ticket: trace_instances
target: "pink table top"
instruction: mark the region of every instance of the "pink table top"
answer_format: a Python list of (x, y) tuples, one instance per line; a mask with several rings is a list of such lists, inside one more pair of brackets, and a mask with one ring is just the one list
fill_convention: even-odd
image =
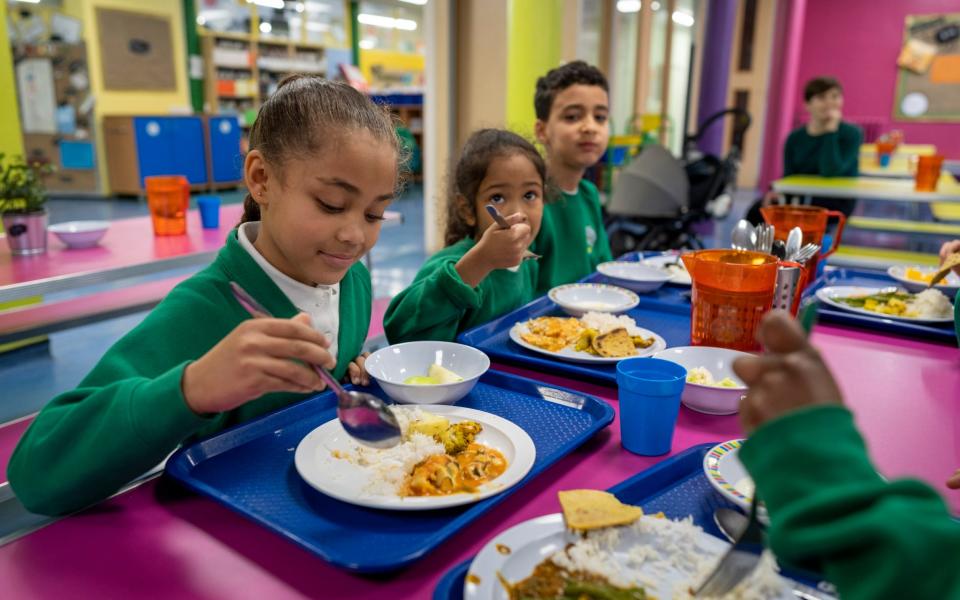
[(202, 229), (198, 210), (188, 211), (187, 234), (178, 236), (154, 236), (149, 216), (112, 221), (109, 229), (98, 246), (86, 249), (67, 249), (53, 234), (49, 234), (47, 254), (28, 257), (12, 257), (6, 243), (0, 244), (0, 301), (72, 288), (82, 284), (96, 283), (156, 272), (180, 266), (208, 262), (223, 245), (228, 233), (238, 222), (242, 214), (242, 204), (222, 205), (219, 229)]
[[(663, 459), (635, 456), (621, 449), (617, 421), (420, 562), (392, 577), (366, 578), (342, 572), (212, 501), (180, 491), (175, 485), (156, 480), (88, 511), (31, 534), (0, 549), (0, 576), (5, 596), (21, 598), (102, 597), (147, 597), (189, 599), (230, 598), (429, 598), (438, 580), (448, 569), (476, 553), (493, 534), (529, 518), (558, 511), (555, 492), (574, 487), (608, 488)], [(817, 326), (813, 339), (837, 374), (849, 404), (866, 435), (880, 470), (890, 477), (909, 475), (924, 479), (943, 492), (955, 512), (960, 512), (960, 494), (947, 492), (941, 482), (960, 465), (960, 351), (940, 345), (907, 341), (830, 326)], [(705, 416), (682, 407), (673, 444), (673, 454), (696, 444), (727, 440), (742, 435), (736, 416)], [(523, 374), (599, 396), (617, 409), (615, 390), (502, 366), (507, 371)]]

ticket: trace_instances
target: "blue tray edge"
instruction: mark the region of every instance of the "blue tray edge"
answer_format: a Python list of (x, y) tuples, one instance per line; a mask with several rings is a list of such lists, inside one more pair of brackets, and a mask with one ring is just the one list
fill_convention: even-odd
[(275, 526), (261, 515), (235, 505), (213, 487), (190, 478), (190, 470), (203, 460), (232, 447), (217, 443), (225, 435), (241, 436), (248, 440), (249, 432), (266, 426), (265, 424), (281, 421), (291, 413), (304, 410), (307, 405), (320, 401), (333, 402), (333, 393), (329, 391), (225, 430), (213, 436), (177, 450), (167, 461), (164, 473), (186, 487), (221, 504), (337, 567), (360, 573), (385, 573), (399, 570), (418, 560), (454, 536), (461, 529), (487, 512), (612, 423), (616, 412), (609, 404), (592, 395), (491, 369), (480, 380), (486, 383), (491, 379), (550, 388), (585, 398), (587, 402), (582, 409), (594, 417), (593, 426), (557, 450), (551, 460), (533, 468), (524, 479), (507, 490), (473, 505), (462, 515), (434, 533), (421, 547), (390, 563), (359, 565), (347, 564), (321, 552), (304, 539), (292, 532)]

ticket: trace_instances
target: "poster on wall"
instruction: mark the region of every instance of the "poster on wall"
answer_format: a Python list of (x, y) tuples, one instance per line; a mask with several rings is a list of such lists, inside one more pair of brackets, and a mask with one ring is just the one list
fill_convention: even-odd
[(57, 132), (57, 125), (54, 80), (51, 60), (46, 58), (29, 58), (18, 62), (16, 66), (17, 80), (20, 104), (22, 132), (29, 134), (48, 134)]
[(176, 91), (175, 67), (170, 18), (115, 9), (96, 8), (104, 86), (106, 90), (128, 91), (133, 90)]
[(951, 14), (917, 15), (906, 16), (903, 46), (896, 61), (899, 72), (894, 105), (894, 116), (895, 120), (932, 121), (960, 121), (960, 12)]

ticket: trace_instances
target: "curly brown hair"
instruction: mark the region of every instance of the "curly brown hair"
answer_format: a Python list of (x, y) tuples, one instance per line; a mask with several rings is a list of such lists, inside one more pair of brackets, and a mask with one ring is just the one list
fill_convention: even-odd
[(477, 193), (490, 165), (494, 159), (519, 155), (527, 157), (537, 170), (542, 182), (546, 187), (546, 166), (542, 157), (533, 144), (521, 136), (506, 130), (488, 128), (476, 131), (469, 137), (462, 150), (451, 181), (451, 188), (445, 235), (445, 245), (449, 246), (476, 234), (476, 218), (471, 225), (464, 218), (464, 214), (474, 213)]
[[(318, 76), (295, 74), (284, 78), (272, 96), (264, 102), (250, 131), (249, 150), (259, 150), (267, 161), (280, 166), (287, 157), (314, 153), (337, 136), (360, 130), (368, 131), (376, 139), (390, 145), (396, 152), (398, 167), (396, 189), (399, 194), (404, 177), (403, 168), (407, 163), (403, 148), (395, 129), (396, 120), (386, 107), (376, 104), (367, 96), (342, 82), (333, 82)], [(248, 193), (244, 201), (244, 213), (240, 223), (260, 220), (260, 207)]]

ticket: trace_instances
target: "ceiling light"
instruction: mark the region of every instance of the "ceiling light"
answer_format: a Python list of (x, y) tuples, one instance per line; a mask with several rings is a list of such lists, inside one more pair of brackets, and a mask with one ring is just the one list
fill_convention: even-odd
[(284, 0), (247, 0), (248, 3), (252, 3), (261, 6), (281, 10), (284, 8)]
[(403, 2), (416, 5), (422, 5), (420, 6), (427, 4), (428, 0), (401, 0), (399, 1)]
[(271, 32), (272, 31), (272, 27), (271, 23), (264, 21), (260, 23), (259, 27), (259, 31), (266, 34)]
[(359, 23), (383, 28), (404, 30), (413, 31), (417, 29), (417, 25), (416, 21), (405, 19), (397, 19), (380, 15), (374, 15), (365, 13), (361, 13), (356, 17)]
[(374, 40), (370, 39), (363, 39), (358, 44), (361, 49), (373, 49), (375, 45)]
[(695, 21), (694, 17), (690, 13), (679, 11), (674, 11), (672, 14), (672, 21), (677, 24), (681, 26), (688, 27), (692, 27)]
[(641, 4), (640, 0), (618, 0), (616, 7), (619, 12), (624, 13), (634, 13), (639, 12), (641, 8)]

